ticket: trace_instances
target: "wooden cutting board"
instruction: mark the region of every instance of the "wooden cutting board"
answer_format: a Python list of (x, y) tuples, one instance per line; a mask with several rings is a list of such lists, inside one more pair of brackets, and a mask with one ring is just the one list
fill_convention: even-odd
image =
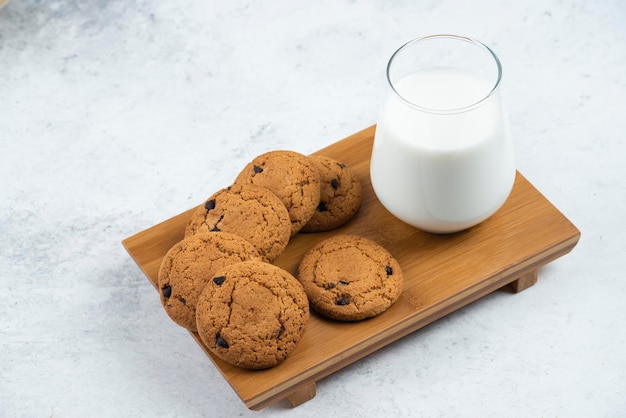
[[(277, 367), (258, 371), (241, 369), (224, 362), (210, 353), (195, 333), (190, 333), (203, 349), (248, 408), (258, 410), (286, 397), (294, 407), (316, 396), (315, 382), (334, 372), (509, 283), (515, 292), (520, 291), (534, 284), (540, 267), (569, 252), (578, 242), (581, 232), (518, 172), (512, 193), (504, 206), (493, 216), (481, 224), (463, 232), (447, 235), (436, 235), (420, 231), (396, 219), (376, 200), (369, 178), (369, 163), (375, 130), (373, 126), (316, 152), (343, 162), (357, 174), (363, 186), (363, 204), (357, 216), (345, 226), (327, 233), (299, 234), (292, 238), (285, 253), (274, 263), (294, 274), (303, 254), (316, 243), (330, 235), (347, 233), (365, 236), (383, 245), (397, 258), (404, 272), (405, 284), (402, 296), (390, 309), (377, 317), (355, 323), (334, 322), (312, 314), (304, 336), (288, 359)], [(156, 288), (158, 271), (163, 255), (183, 237), (186, 223), (195, 207), (183, 213), (125, 239), (122, 244)]]

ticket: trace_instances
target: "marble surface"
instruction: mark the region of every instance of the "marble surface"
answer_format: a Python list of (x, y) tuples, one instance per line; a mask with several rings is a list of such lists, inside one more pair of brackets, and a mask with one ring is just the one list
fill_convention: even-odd
[[(626, 184), (625, 109), (626, 83), (626, 4), (622, 0), (440, 1), (292, 1), (252, 2), (111, 0), (75, 1), (11, 0), (0, 12), (0, 342), (0, 417), (178, 417), (311, 416), (626, 417)], [(435, 33), (454, 33), (472, 36), (492, 46), (505, 65), (503, 92), (510, 114), (519, 170), (582, 231), (581, 241), (571, 253), (541, 269), (538, 284), (517, 295), (498, 291), (318, 382), (317, 397), (295, 409), (283, 400), (259, 412), (249, 411), (188, 334), (168, 320), (152, 287), (122, 247), (121, 240), (200, 203), (210, 193), (228, 184), (246, 161), (266, 150), (284, 148), (309, 153), (375, 123), (383, 88), (384, 67), (391, 53), (406, 40)]]

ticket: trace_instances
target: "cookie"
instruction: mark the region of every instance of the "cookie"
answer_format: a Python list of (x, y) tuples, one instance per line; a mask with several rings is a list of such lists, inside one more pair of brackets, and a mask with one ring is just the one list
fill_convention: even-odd
[(252, 259), (260, 260), (260, 256), (254, 246), (244, 239), (236, 235), (224, 232), (198, 233), (185, 238), (173, 246), (166, 254), (162, 260), (158, 274), (158, 286), (161, 302), (167, 314), (177, 324), (192, 331), (197, 331), (195, 311), (198, 298), (209, 280), (214, 276), (214, 272), (230, 264)]
[(320, 191), (319, 173), (313, 164), (305, 155), (292, 151), (279, 150), (267, 152), (258, 156), (248, 163), (235, 179), (235, 183), (244, 184), (253, 184), (267, 188), (280, 198), (287, 209), (291, 220), (291, 235), (295, 235), (312, 217), (319, 203)]
[(403, 289), (403, 276), (399, 263), (384, 247), (369, 239), (354, 235), (336, 235), (320, 242), (305, 253), (298, 267), (297, 277), (303, 286), (313, 309), (319, 313), (329, 318), (342, 321), (356, 321), (375, 316), (385, 311), (398, 299)]
[(320, 232), (334, 229), (346, 223), (356, 215), (362, 203), (362, 192), (361, 185), (357, 177), (346, 165), (328, 157), (320, 156), (309, 156), (308, 158), (313, 162), (320, 175), (320, 182), (321, 188), (320, 201), (311, 219), (300, 231), (305, 232)]
[(300, 283), (288, 272), (274, 265), (260, 261), (247, 261), (223, 268), (212, 278), (199, 299), (196, 313), (199, 336), (208, 349), (218, 357), (229, 363), (243, 368), (262, 369), (276, 366), (286, 359), (303, 335), (310, 314), (308, 300)]
[(213, 194), (193, 213), (186, 227), (185, 237), (199, 232), (220, 231), (229, 232), (240, 236), (253, 244), (263, 259), (270, 262), (276, 259), (285, 249), (291, 236), (291, 222), (286, 208), (279, 198), (266, 188), (249, 184), (235, 184)]

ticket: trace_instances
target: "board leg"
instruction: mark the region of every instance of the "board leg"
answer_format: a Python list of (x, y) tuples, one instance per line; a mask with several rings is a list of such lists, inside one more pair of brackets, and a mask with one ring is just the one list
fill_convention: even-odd
[(522, 276), (510, 284), (512, 289), (515, 294), (532, 286), (537, 282), (538, 276), (538, 270), (533, 270), (533, 271)]
[(287, 396), (287, 399), (292, 406), (292, 407), (296, 407), (312, 399), (316, 396), (316, 383), (314, 382), (308, 385), (303, 387)]

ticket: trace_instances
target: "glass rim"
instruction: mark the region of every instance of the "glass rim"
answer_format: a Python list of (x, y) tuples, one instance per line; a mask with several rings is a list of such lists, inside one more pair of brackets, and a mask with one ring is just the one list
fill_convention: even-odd
[[(500, 60), (493, 50), (483, 43), (470, 37), (450, 34), (436, 34), (413, 39), (400, 46), (391, 56), (386, 67), (386, 78), (389, 85), (396, 96), (404, 103), (414, 108), (425, 112), (437, 114), (451, 114), (462, 113), (471, 110), (480, 106), (492, 97), (498, 89), (501, 83), (502, 77), (502, 66)], [(390, 75), (391, 67), (396, 57), (404, 50), (414, 44), (433, 39), (450, 39), (470, 43), (488, 53), (494, 60), (497, 70), (497, 78), (492, 88), (489, 93), (479, 100), (469, 105), (457, 108), (449, 109), (435, 109), (419, 105), (403, 97), (401, 93), (397, 91), (391, 79)]]

